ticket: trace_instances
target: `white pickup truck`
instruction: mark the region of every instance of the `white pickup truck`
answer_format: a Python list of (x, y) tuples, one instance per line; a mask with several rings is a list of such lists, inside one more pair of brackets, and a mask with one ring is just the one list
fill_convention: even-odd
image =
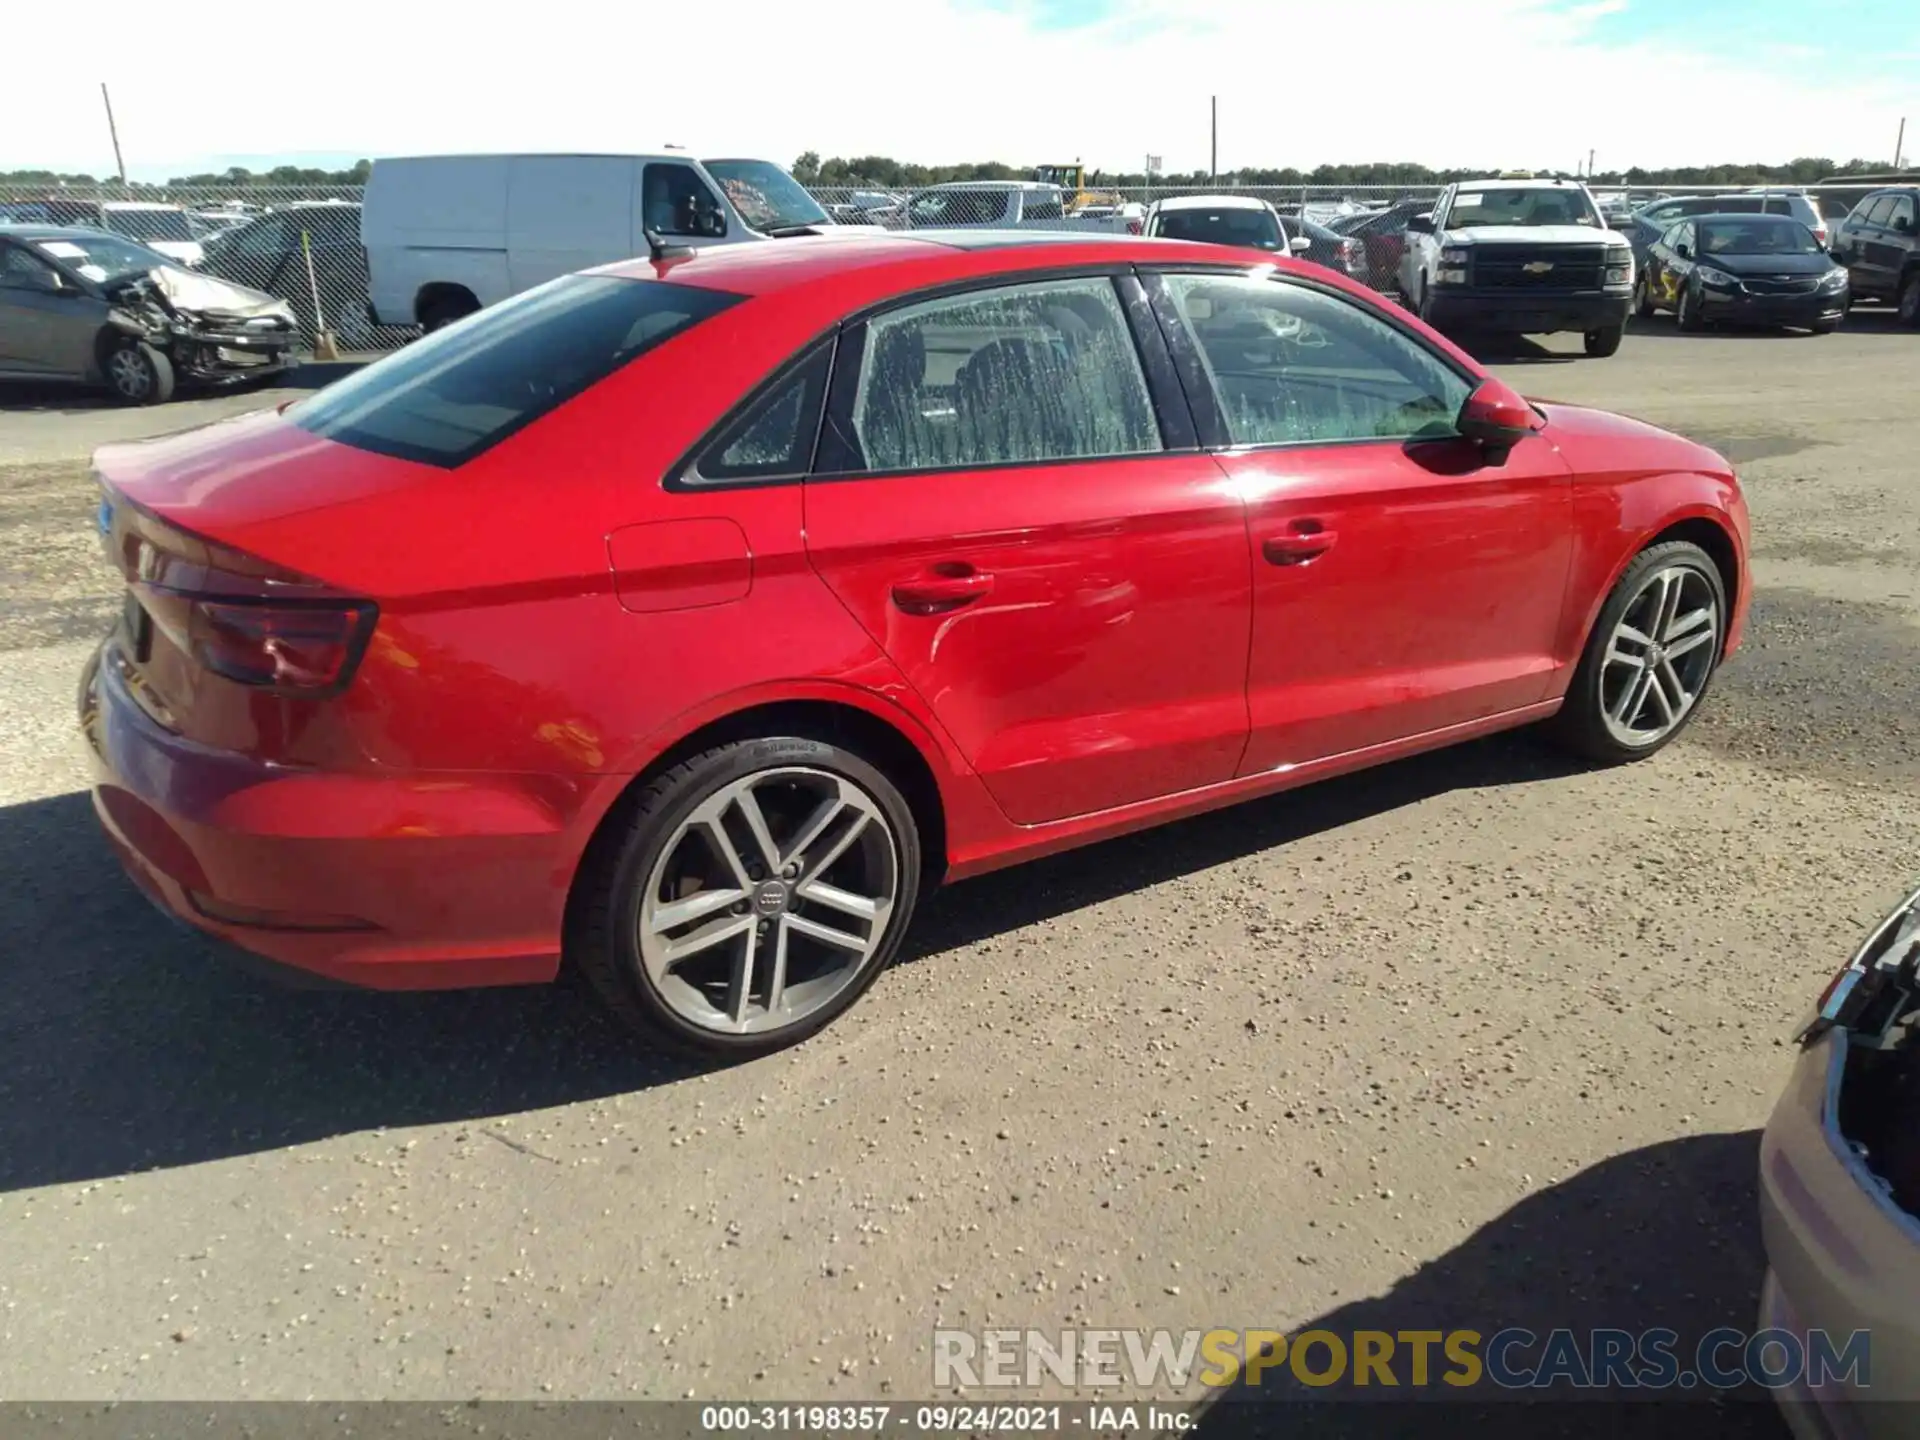
[(1630, 239), (1609, 229), (1587, 188), (1577, 181), (1546, 179), (1492, 179), (1449, 185), (1429, 213), (1410, 219), (1397, 283), (1404, 300), (1425, 320), (1441, 330), (1501, 334), (1581, 333), (1589, 356), (1609, 356), (1619, 349), (1633, 295), (1634, 265)]

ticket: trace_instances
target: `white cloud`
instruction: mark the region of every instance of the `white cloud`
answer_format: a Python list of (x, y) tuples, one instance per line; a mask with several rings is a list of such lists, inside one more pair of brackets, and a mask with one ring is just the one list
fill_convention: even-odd
[[(1920, 117), (1920, 84), (1910, 76), (1823, 85), (1802, 57), (1757, 51), (1738, 63), (1710, 38), (1699, 51), (1601, 44), (1593, 25), (1625, 0), (1365, 0), (1117, 0), (1112, 18), (1091, 29), (1045, 31), (1020, 9), (984, 10), (978, 0), (814, 0), (810, 3), (624, 3), (578, 0), (564, 6), (431, 7), (357, 0), (156, 18), (150, 5), (108, 0), (89, 9), (87, 31), (115, 40), (84, 52), (104, 73), (78, 76), (71, 15), (32, 6), (7, 25), (14, 57), (46, 56), (39, 72), (15, 64), (0, 95), (0, 170), (35, 164), (105, 173), (112, 163), (97, 81), (109, 81), (130, 171), (141, 179), (205, 168), (213, 157), (577, 148), (623, 151), (676, 142), (706, 153), (886, 155), (925, 162), (1069, 160), (1135, 170), (1149, 150), (1180, 171), (1208, 163), (1208, 96), (1219, 95), (1221, 169), (1377, 160), (1567, 167), (1595, 148), (1602, 166), (1890, 154), (1898, 116)], [(244, 39), (268, 59), (257, 65), (233, 48)]]

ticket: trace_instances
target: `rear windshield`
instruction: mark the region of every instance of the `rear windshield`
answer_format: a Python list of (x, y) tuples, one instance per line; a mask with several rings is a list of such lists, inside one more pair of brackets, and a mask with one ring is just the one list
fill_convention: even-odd
[(1163, 211), (1157, 218), (1154, 233), (1164, 238), (1275, 250), (1282, 249), (1283, 241), (1279, 225), (1266, 209), (1184, 209)]
[(528, 291), (424, 338), (290, 407), (286, 416), (311, 434), (373, 452), (449, 468), (471, 459), (646, 352), (739, 302), (743, 296), (670, 283), (601, 276), (568, 276)]
[(201, 239), (208, 232), (183, 211), (161, 210), (106, 210), (104, 216), (107, 227), (115, 232), (145, 241), (191, 241)]

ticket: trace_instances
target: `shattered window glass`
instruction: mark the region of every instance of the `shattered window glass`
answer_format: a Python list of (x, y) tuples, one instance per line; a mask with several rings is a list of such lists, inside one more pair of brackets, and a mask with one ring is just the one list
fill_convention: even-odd
[(939, 299), (893, 311), (870, 322), (853, 412), (853, 425), (869, 470), (954, 468), (1149, 453), (1163, 448), (1135, 345), (1110, 280), (1102, 277), (1024, 285)]

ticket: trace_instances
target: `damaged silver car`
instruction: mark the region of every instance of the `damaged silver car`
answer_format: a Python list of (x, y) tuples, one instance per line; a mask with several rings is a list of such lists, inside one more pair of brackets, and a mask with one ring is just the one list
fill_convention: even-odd
[(119, 236), (84, 228), (0, 224), (0, 379), (75, 382), (104, 388), (126, 404), (166, 402), (179, 383), (228, 384), (279, 373), (294, 364), (297, 329), (294, 313), (286, 301), (253, 289), (181, 268), (159, 253)]
[(1799, 1061), (1763, 1136), (1760, 1169), (1761, 1219), (1768, 1261), (1759, 1328), (1789, 1336), (1787, 1344), (1850, 1351), (1845, 1365), (1796, 1369), (1791, 1384), (1774, 1392), (1798, 1437), (1920, 1436), (1920, 1329), (1920, 892), (1915, 892), (1882, 921), (1830, 984), (1798, 1037)]

